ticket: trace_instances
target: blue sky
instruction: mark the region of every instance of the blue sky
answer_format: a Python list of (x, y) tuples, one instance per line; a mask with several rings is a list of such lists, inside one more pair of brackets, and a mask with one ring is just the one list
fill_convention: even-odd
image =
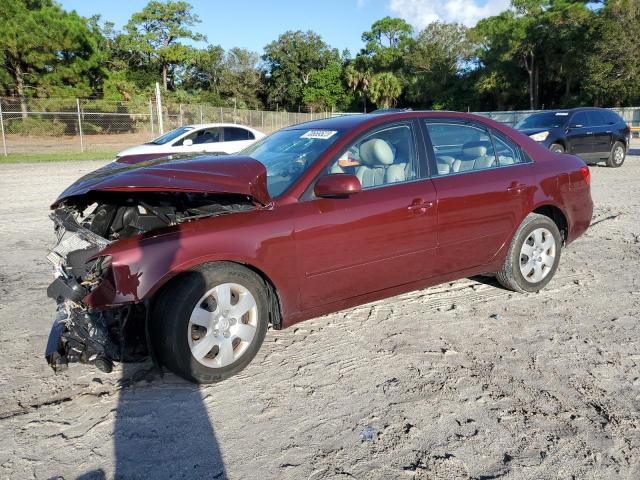
[[(209, 43), (222, 45), (226, 49), (236, 46), (246, 48), (261, 53), (264, 46), (286, 30), (312, 30), (320, 34), (328, 44), (340, 50), (348, 48), (354, 56), (362, 48), (361, 34), (370, 28), (372, 23), (387, 15), (403, 17), (418, 30), (433, 20), (457, 21), (471, 26), (479, 19), (503, 10), (510, 0), (288, 0), (208, 0), (189, 0), (202, 21), (195, 30), (206, 35)], [(118, 28), (122, 27), (134, 12), (139, 11), (146, 5), (147, 0), (58, 0), (66, 10), (75, 10), (81, 15), (87, 17), (99, 13), (104, 20), (113, 21)]]

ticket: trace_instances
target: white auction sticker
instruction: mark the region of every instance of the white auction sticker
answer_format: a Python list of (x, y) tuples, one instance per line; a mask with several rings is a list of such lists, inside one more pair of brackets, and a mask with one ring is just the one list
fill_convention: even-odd
[(325, 130), (309, 130), (299, 138), (318, 139), (328, 139), (337, 133), (337, 131)]

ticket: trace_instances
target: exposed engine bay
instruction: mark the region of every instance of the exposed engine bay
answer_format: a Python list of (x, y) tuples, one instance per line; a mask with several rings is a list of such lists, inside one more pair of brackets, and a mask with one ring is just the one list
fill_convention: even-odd
[(111, 258), (107, 255), (101, 256), (100, 252), (112, 243), (138, 235), (150, 235), (186, 222), (191, 222), (210, 217), (251, 210), (257, 207), (250, 197), (243, 195), (182, 192), (112, 192), (96, 191), (81, 196), (68, 198), (57, 205), (51, 216), (55, 226), (57, 241), (47, 257), (54, 267), (54, 280), (47, 289), (47, 295), (57, 302), (56, 316), (46, 349), (47, 361), (55, 371), (66, 367), (71, 362), (91, 363), (103, 371), (110, 372), (114, 362), (143, 360), (149, 355), (148, 326), (149, 305), (145, 301), (100, 310), (89, 307), (82, 301), (110, 275)]

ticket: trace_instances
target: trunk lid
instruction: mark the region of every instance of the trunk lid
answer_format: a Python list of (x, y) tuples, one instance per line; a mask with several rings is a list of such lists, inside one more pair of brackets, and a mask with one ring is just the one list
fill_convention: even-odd
[(248, 156), (208, 156), (199, 154), (168, 157), (132, 164), (113, 162), (82, 177), (62, 192), (51, 208), (55, 208), (66, 199), (100, 191), (173, 191), (240, 194), (249, 196), (263, 205), (268, 205), (271, 201), (267, 188), (267, 177), (265, 165)]

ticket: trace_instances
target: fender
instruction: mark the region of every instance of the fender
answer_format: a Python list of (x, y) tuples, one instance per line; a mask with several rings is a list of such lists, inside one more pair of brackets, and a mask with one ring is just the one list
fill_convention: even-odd
[[(294, 257), (290, 254), (295, 248), (293, 241), (293, 223), (288, 220), (277, 221), (278, 214), (275, 209), (231, 214), (179, 225), (161, 234), (142, 235), (121, 240), (109, 245), (99, 253), (98, 257), (110, 257), (110, 268), (101, 284), (82, 300), (89, 307), (98, 309), (145, 301), (149, 300), (160, 288), (177, 275), (204, 263), (219, 261), (230, 261), (246, 265), (262, 273), (273, 284), (280, 299), (283, 318), (296, 309), (298, 301), (298, 283), (295, 278), (297, 268), (292, 264)], [(256, 230), (256, 224), (266, 226)]]

